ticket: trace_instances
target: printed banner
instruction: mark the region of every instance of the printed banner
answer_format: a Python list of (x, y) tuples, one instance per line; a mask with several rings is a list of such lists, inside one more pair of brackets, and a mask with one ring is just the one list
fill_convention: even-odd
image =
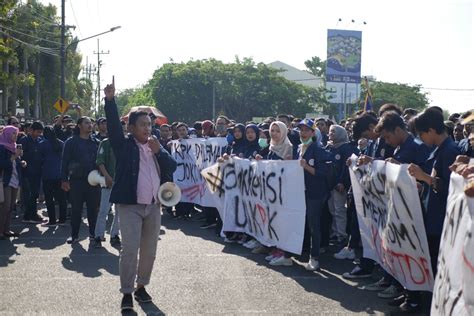
[(210, 191), (214, 192), (217, 200), (216, 204), (221, 205), (220, 210), (223, 221), (223, 231), (234, 232), (244, 232), (252, 236), (265, 246), (275, 246), (283, 250), (296, 254), (301, 254), (304, 235), (305, 217), (306, 211), (304, 177), (303, 170), (298, 161), (261, 161), (233, 158), (222, 164), (217, 164), (206, 169), (202, 173), (208, 184)]
[(375, 161), (369, 165), (355, 166), (356, 158), (353, 154), (352, 159), (353, 163), (350, 169), (350, 173), (364, 253), (364, 257), (375, 260), (390, 274), (409, 290), (432, 291), (434, 282), (427, 240), (423, 220), (421, 206), (415, 179), (408, 174), (408, 164), (400, 165), (379, 161)]
[(437, 272), (434, 289), (431, 311), (431, 315), (474, 315), (474, 241), (473, 237), (474, 229), (473, 223), (474, 215), (474, 199), (466, 196), (464, 192), (464, 187), (467, 183), (465, 179), (458, 174), (452, 173), (450, 183), (446, 214), (441, 241)]
[(326, 82), (337, 82), (360, 83), (361, 61), (361, 51), (362, 33), (361, 31), (328, 29), (327, 50)]
[(225, 151), (227, 144), (226, 138), (218, 137), (219, 138), (197, 139), (174, 140), (170, 143), (171, 149), (171, 154), (177, 162), (177, 168), (173, 176), (173, 180), (180, 188), (182, 192), (181, 202), (187, 202), (196, 204), (207, 207), (215, 207), (215, 200), (212, 196), (207, 187), (204, 179), (201, 175), (201, 171), (209, 166), (215, 164), (217, 160)]

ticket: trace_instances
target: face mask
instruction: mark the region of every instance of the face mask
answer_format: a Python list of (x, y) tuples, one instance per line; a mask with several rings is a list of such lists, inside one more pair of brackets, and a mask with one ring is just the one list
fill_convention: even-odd
[(300, 140), (303, 145), (307, 145), (311, 144), (313, 140), (312, 140), (311, 136), (310, 138), (307, 139), (309, 140), (303, 141), (300, 137)]
[(259, 138), (259, 139), (258, 143), (261, 148), (263, 149), (269, 146), (268, 144), (268, 140), (265, 138)]
[(216, 133), (218, 134), (222, 134), (226, 132), (226, 126), (222, 125), (216, 125)]

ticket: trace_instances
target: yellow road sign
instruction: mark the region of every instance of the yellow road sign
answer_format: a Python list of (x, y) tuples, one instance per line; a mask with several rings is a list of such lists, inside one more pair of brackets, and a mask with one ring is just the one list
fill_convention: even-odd
[(64, 113), (67, 109), (69, 106), (69, 105), (68, 101), (64, 100), (63, 98), (59, 97), (56, 101), (53, 106), (55, 109), (61, 113)]

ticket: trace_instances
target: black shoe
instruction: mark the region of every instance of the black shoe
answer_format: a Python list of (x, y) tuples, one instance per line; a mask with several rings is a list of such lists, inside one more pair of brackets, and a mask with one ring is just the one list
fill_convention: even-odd
[(64, 219), (65, 220), (61, 220), (57, 221), (57, 225), (60, 226), (66, 226), (66, 220)]
[(413, 302), (408, 299), (407, 299), (399, 306), (400, 310), (404, 313), (414, 313), (420, 311), (420, 304), (418, 303)]
[(96, 237), (94, 240), (94, 247), (97, 248), (102, 248), (102, 242), (100, 237)]
[(405, 302), (405, 295), (400, 295), (400, 296), (388, 302), (388, 305), (391, 306), (398, 306), (398, 308), (401, 304)]
[(132, 295), (130, 294), (124, 294), (122, 299), (121, 306), (121, 311), (132, 310), (133, 310), (133, 302)]
[(152, 301), (152, 297), (147, 293), (144, 287), (142, 287), (138, 289), (134, 292), (135, 301), (136, 300), (140, 303), (145, 303), (150, 302)]
[(213, 228), (217, 226), (217, 223), (206, 223), (202, 225), (199, 227), (202, 229), (208, 229)]
[(117, 235), (110, 238), (110, 244), (113, 246), (121, 246), (121, 241), (119, 236)]
[(78, 242), (78, 238), (76, 237), (69, 237), (67, 240), (67, 244), (74, 244)]
[(7, 237), (15, 237), (15, 238), (19, 237), (19, 233), (18, 233), (11, 231), (7, 231), (9, 232), (5, 232), (4, 235)]

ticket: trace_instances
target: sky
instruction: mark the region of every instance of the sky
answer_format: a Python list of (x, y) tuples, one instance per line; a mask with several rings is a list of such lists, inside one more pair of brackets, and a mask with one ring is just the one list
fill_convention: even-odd
[[(115, 26), (122, 26), (117, 30), (100, 37), (100, 49), (111, 54), (102, 55), (101, 86), (111, 81), (113, 74), (117, 90), (136, 87), (146, 83), (156, 69), (171, 59), (175, 62), (184, 62), (194, 59), (214, 58), (227, 62), (233, 62), (236, 57), (251, 57), (257, 62), (269, 63), (278, 60), (304, 70), (304, 61), (314, 56), (326, 58), (326, 40), (328, 28), (362, 30), (362, 76), (369, 75), (383, 81), (422, 85), (429, 94), (430, 104), (440, 106), (452, 113), (474, 108), (474, 23), (474, 0), (300, 0), (133, 0), (66, 0), (66, 24), (77, 26), (72, 33), (80, 39), (105, 31)], [(91, 39), (79, 43), (78, 49), (83, 55), (83, 65), (87, 62), (97, 65), (97, 39)], [(60, 8), (61, 0), (39, 0), (45, 4), (50, 3)]]

